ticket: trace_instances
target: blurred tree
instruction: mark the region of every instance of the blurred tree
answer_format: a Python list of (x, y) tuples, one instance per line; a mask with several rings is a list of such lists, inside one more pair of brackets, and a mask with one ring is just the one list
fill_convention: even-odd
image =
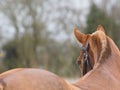
[[(78, 52), (79, 49), (74, 46), (73, 47), (73, 43), (71, 39), (73, 31), (73, 27), (80, 24), (81, 26), (79, 27), (83, 28), (83, 23), (82, 25), (80, 17), (81, 15), (81, 9), (71, 8), (71, 6), (63, 5), (62, 5), (64, 0), (62, 1), (56, 0), (56, 2), (53, 2), (53, 0), (48, 1), (44, 0), (29, 0), (29, 3), (28, 0), (7, 0), (0, 6), (1, 12), (7, 19), (8, 24), (6, 29), (10, 30), (9, 26), (13, 28), (15, 32), (14, 37), (12, 40), (7, 42), (3, 47), (6, 52), (6, 56), (3, 61), (4, 61), (5, 65), (8, 69), (19, 67), (38, 67), (46, 69), (61, 75), (63, 75), (68, 74), (66, 75), (71, 76), (79, 69), (74, 68), (76, 57), (79, 53)], [(64, 38), (64, 35), (59, 37), (57, 40), (58, 36), (62, 33), (66, 35), (65, 36)], [(66, 37), (67, 37), (67, 39), (63, 39)], [(55, 6), (55, 7), (52, 6), (56, 5)], [(53, 4), (55, 5), (50, 5)]]
[(86, 33), (90, 33), (94, 32), (99, 24), (104, 26), (105, 30), (106, 33), (114, 39), (114, 37), (113, 33), (116, 29), (117, 31), (117, 26), (115, 22), (112, 18), (107, 15), (107, 13), (106, 13), (100, 9), (93, 3), (91, 6), (90, 11), (87, 17), (87, 28), (86, 26), (85, 31)]
[(119, 40), (120, 36), (119, 34), (120, 32), (119, 28), (120, 30), (120, 11), (119, 13), (120, 7), (120, 1), (119, 0), (115, 0), (117, 1), (112, 5), (110, 15), (111, 17), (115, 22), (117, 26), (117, 28), (113, 29), (113, 34), (114, 32), (113, 36), (114, 34), (114, 39), (117, 43), (117, 44), (120, 49), (120, 38)]
[[(63, 66), (63, 68), (61, 67), (61, 69), (59, 70), (60, 72), (58, 72), (59, 74), (64, 74), (66, 72), (68, 75), (73, 75), (73, 72), (77, 72), (79, 70), (72, 66), (73, 65), (75, 66), (75, 62), (78, 54), (80, 53), (78, 51), (80, 50), (78, 48), (76, 49), (76, 47), (73, 46), (72, 38), (73, 38), (73, 29), (75, 26), (78, 26), (80, 28), (80, 30), (83, 30), (84, 24), (82, 23), (81, 18), (83, 12), (84, 12), (84, 10), (82, 10), (81, 8), (75, 8), (75, 7), (72, 7), (72, 5), (73, 3), (71, 3), (71, 1), (69, 3), (64, 0), (59, 1), (59, 0), (56, 0), (56, 4), (54, 4), (53, 0), (49, 0), (48, 2), (47, 1), (45, 5), (49, 7), (47, 8), (47, 12), (44, 13), (48, 13), (44, 15), (47, 15), (50, 14), (50, 16), (45, 18), (47, 18), (47, 20), (50, 20), (52, 25), (50, 25), (54, 27), (54, 29), (52, 31), (54, 31), (54, 33), (52, 33), (53, 36), (56, 36), (56, 37), (53, 37), (53, 39), (57, 41), (56, 45), (52, 45), (55, 46), (56, 48), (52, 50), (51, 49), (52, 53), (51, 54), (53, 54), (53, 55), (50, 56), (57, 56), (56, 59), (58, 60), (54, 61), (54, 63), (53, 64), (58, 66), (61, 66), (61, 64), (64, 64), (62, 65)], [(57, 39), (57, 36), (59, 36), (62, 33), (61, 37), (59, 37), (60, 39)], [(71, 69), (71, 71), (68, 71), (66, 67), (69, 67), (69, 69)], [(49, 60), (55, 60), (53, 59), (54, 57), (51, 57), (52, 59)], [(60, 62), (61, 64), (58, 65), (58, 62)], [(63, 38), (66, 38), (66, 40), (64, 40)], [(55, 53), (58, 50), (58, 53)], [(58, 54), (58, 55), (54, 55), (54, 54)], [(50, 30), (51, 28), (47, 29)], [(57, 69), (57, 68), (54, 68), (54, 69)], [(58, 45), (57, 47), (56, 45)], [(59, 47), (61, 47), (60, 49)], [(58, 47), (59, 49), (57, 49)], [(65, 54), (64, 52), (66, 52)], [(63, 65), (65, 65), (64, 67)], [(60, 44), (60, 43), (62, 43)], [(63, 52), (63, 51), (65, 51)], [(51, 66), (53, 66), (51, 65)], [(65, 4), (65, 5), (64, 4)], [(83, 18), (83, 17), (82, 17)], [(49, 21), (48, 21), (49, 22)], [(48, 26), (49, 27), (49, 26)], [(67, 37), (66, 37), (67, 36)], [(62, 39), (61, 38), (62, 38)], [(62, 40), (62, 41), (61, 41)], [(51, 48), (52, 49), (52, 48)], [(53, 68), (52, 68), (53, 69)]]
[(16, 67), (21, 67), (22, 65), (21, 66), (21, 61), (17, 62), (19, 61), (15, 59), (18, 59), (17, 47), (15, 45), (13, 41), (11, 41), (7, 43), (3, 48), (3, 50), (7, 51), (6, 52), (6, 56), (4, 62), (4, 63), (6, 67), (4, 68), (9, 69)]
[[(34, 1), (35, 0), (30, 0), (29, 2), (26, 0), (10, 0), (12, 1), (7, 1), (3, 4), (2, 4), (1, 8), (0, 8), (2, 12), (6, 17), (9, 22), (9, 25), (13, 27), (15, 31), (14, 39), (12, 40), (13, 44), (10, 44), (11, 42), (6, 43), (9, 44), (4, 46), (7, 47), (7, 45), (9, 49), (6, 49), (8, 55), (10, 51), (11, 53), (10, 55), (9, 56), (13, 58), (9, 58), (7, 56), (5, 57), (9, 59), (6, 59), (5, 62), (7, 62), (6, 60), (12, 59), (16, 59), (16, 61), (7, 63), (9, 64), (6, 65), (12, 68), (7, 68), (9, 69), (21, 66), (26, 67), (38, 67), (40, 63), (40, 59), (38, 58), (37, 47), (41, 45), (43, 45), (43, 41), (40, 40), (44, 39), (45, 41), (47, 37), (43, 37), (43, 30), (45, 30), (45, 25), (42, 21), (40, 17), (41, 15), (41, 13), (38, 14), (38, 11), (36, 9), (37, 7), (40, 11), (40, 8), (42, 4), (42, 0), (38, 2)], [(16, 53), (17, 57), (13, 57), (15, 55), (12, 52), (11, 49), (12, 48), (14, 48), (14, 50)], [(23, 29), (24, 34), (23, 35), (20, 33)], [(13, 65), (11, 66), (12, 63), (14, 63), (14, 67)], [(44, 31), (44, 35), (46, 32), (47, 31)], [(14, 55), (12, 56), (11, 54), (12, 54)], [(21, 37), (22, 35), (22, 39)]]
[[(90, 8), (90, 11), (87, 17), (87, 26), (85, 30), (86, 33), (91, 33), (95, 31), (97, 26), (100, 24), (104, 25), (103, 24), (105, 19), (106, 21), (106, 14), (102, 11), (93, 3)], [(107, 20), (107, 22), (108, 22), (108, 21)], [(105, 22), (105, 24), (106, 24), (106, 23)]]

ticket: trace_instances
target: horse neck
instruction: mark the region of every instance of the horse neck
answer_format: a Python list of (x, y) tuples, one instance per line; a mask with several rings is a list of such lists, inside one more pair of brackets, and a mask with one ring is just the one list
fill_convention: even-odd
[[(96, 82), (96, 84), (100, 82), (98, 81), (102, 81), (104, 82), (109, 81), (110, 78), (112, 78), (110, 79), (115, 78), (116, 80), (120, 80), (120, 52), (116, 45), (115, 44), (111, 39), (108, 39), (108, 42), (110, 46), (111, 51), (111, 55), (109, 55), (109, 57), (102, 61), (104, 62), (100, 63), (101, 62), (96, 63), (96, 65), (94, 69), (89, 72), (79, 80), (77, 81), (79, 82), (75, 83), (76, 86), (82, 88), (80, 87), (84, 87), (88, 85), (88, 87), (90, 83), (92, 80), (93, 86)], [(109, 79), (108, 76), (110, 77)]]
[(110, 46), (111, 51), (111, 55), (105, 60), (103, 61), (105, 61), (102, 66), (102, 67), (106, 68), (106, 70), (111, 72), (111, 74), (114, 73), (112, 74), (116, 74), (120, 73), (120, 52), (118, 48), (115, 44), (112, 39), (110, 39), (109, 37), (108, 42)]
[[(92, 70), (86, 74), (86, 75), (79, 79), (77, 83), (75, 83), (75, 87), (76, 86), (80, 88), (89, 87), (89, 85), (91, 85), (95, 87), (95, 85), (99, 85), (99, 84), (104, 86), (104, 82), (107, 82), (107, 84), (109, 80), (114, 80), (112, 79), (116, 80), (120, 80), (120, 75), (119, 77), (120, 73), (120, 52), (116, 45), (115, 44), (111, 39), (108, 40), (111, 50), (111, 55), (107, 58), (105, 59), (103, 63), (96, 63), (96, 67)], [(93, 81), (92, 82), (92, 83), (89, 82)]]
[(94, 70), (93, 71), (97, 69), (100, 69), (98, 70), (103, 71), (104, 69), (105, 72), (109, 72), (109, 74), (114, 75), (112, 76), (119, 77), (120, 79), (120, 76), (118, 76), (120, 73), (120, 52), (118, 48), (113, 41), (113, 40), (108, 37), (107, 36), (108, 40), (107, 38), (109, 47), (111, 53), (110, 54), (107, 58), (101, 58), (101, 60), (96, 63), (94, 67)]

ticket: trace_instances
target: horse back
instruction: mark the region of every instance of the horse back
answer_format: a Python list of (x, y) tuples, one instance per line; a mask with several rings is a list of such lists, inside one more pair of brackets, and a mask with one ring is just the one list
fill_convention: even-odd
[(36, 69), (17, 69), (15, 70), (6, 72), (2, 74), (1, 73), (0, 82), (0, 90), (72, 90), (70, 85), (61, 78), (54, 74), (50, 72), (44, 70)]

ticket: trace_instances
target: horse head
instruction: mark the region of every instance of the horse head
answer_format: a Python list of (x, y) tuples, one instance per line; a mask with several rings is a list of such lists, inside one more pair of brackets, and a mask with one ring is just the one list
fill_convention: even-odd
[[(109, 48), (108, 50), (109, 46), (107, 42), (107, 37), (105, 33), (104, 29), (100, 24), (97, 28), (97, 29), (94, 33), (90, 34), (84, 34), (80, 32), (79, 31), (76, 27), (74, 30), (74, 34), (78, 42), (82, 44), (82, 50), (80, 54), (80, 56), (79, 56), (77, 61), (80, 68), (82, 68), (82, 74), (84, 75), (92, 69), (94, 68), (97, 62), (102, 62), (102, 60), (100, 59), (107, 57), (109, 54), (110, 56), (110, 50)], [(106, 48), (108, 52), (106, 54)]]

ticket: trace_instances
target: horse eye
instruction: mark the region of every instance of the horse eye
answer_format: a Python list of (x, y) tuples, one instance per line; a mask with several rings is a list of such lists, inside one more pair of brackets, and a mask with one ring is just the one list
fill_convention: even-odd
[(81, 61), (77, 61), (77, 64), (80, 65), (81, 63)]
[(86, 55), (85, 52), (83, 56), (84, 56), (85, 59)]

